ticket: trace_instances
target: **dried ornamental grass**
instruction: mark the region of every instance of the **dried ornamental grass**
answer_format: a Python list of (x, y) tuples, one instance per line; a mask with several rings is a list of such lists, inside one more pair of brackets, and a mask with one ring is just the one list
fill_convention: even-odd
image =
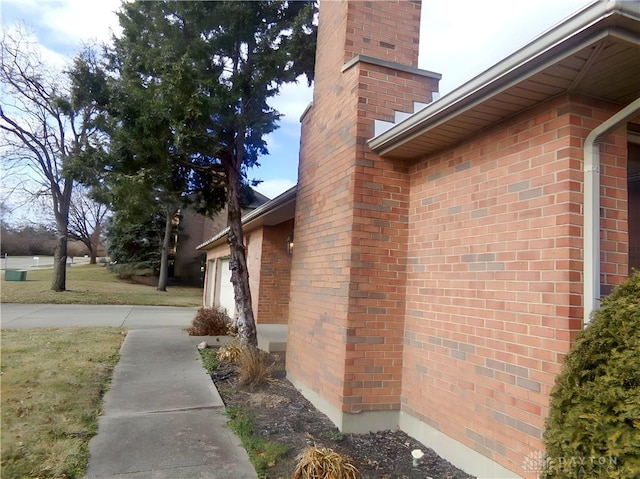
[(247, 346), (242, 348), (237, 360), (238, 365), (239, 383), (252, 389), (258, 386), (266, 384), (270, 379), (274, 366), (273, 362), (269, 358), (267, 354), (254, 347)]
[(218, 360), (221, 362), (237, 362), (240, 355), (242, 351), (242, 348), (239, 343), (234, 342), (221, 347), (218, 351), (216, 355)]
[(292, 477), (295, 479), (356, 479), (359, 475), (357, 468), (352, 464), (348, 458), (336, 452), (329, 448), (319, 448), (311, 446), (305, 449), (297, 458), (297, 465)]

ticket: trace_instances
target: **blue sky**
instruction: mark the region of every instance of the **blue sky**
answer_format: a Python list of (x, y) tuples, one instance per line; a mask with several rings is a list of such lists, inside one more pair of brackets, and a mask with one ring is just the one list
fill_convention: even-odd
[[(524, 45), (538, 35), (589, 3), (585, 0), (533, 0), (525, 1), (503, 0), (423, 0), (419, 68), (443, 74), (440, 84), (441, 95), (450, 92)], [(117, 18), (114, 13), (120, 5), (120, 0), (0, 0), (0, 17), (4, 28), (21, 21), (34, 31), (38, 42), (43, 46), (43, 57), (52, 63), (62, 66), (89, 41), (108, 42), (113, 31), (118, 32)], [(312, 92), (303, 78), (300, 84), (286, 86), (271, 105), (284, 114), (278, 130), (267, 138), (270, 155), (261, 159), (261, 167), (253, 170), (251, 175), (264, 181), (257, 189), (272, 199), (297, 182), (297, 173), (300, 125), (299, 118), (311, 100)]]

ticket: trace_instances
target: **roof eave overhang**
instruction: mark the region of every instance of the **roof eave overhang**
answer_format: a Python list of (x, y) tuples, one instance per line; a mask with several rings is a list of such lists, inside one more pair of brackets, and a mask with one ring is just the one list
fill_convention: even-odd
[[(297, 189), (297, 185), (245, 215), (242, 219), (243, 232), (249, 232), (256, 228), (265, 224), (269, 224), (269, 219), (276, 217), (280, 219), (284, 216), (293, 218), (295, 207)], [(229, 231), (228, 226), (213, 237), (196, 247), (196, 250), (206, 250), (214, 248), (227, 242), (227, 238)]]
[(573, 16), (542, 34), (527, 45), (449, 94), (442, 97), (368, 142), (370, 149), (382, 156), (394, 156), (394, 150), (415, 138), (424, 134), (520, 83), (526, 79), (568, 57), (580, 50), (607, 37), (614, 37), (626, 42), (638, 43), (638, 36), (618, 26), (617, 18), (626, 17), (640, 22), (640, 9), (632, 2), (614, 1), (592, 3)]

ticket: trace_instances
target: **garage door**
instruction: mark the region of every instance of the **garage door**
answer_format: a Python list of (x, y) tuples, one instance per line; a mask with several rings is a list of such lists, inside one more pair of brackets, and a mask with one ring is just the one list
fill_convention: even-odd
[(216, 290), (218, 278), (216, 270), (216, 260), (210, 260), (207, 262), (206, 277), (206, 286), (205, 307), (212, 307), (216, 304), (215, 302), (216, 294)]
[(217, 304), (226, 309), (229, 315), (233, 318), (235, 314), (235, 303), (233, 286), (231, 282), (231, 271), (229, 267), (230, 263), (230, 259), (228, 258), (218, 260), (217, 302)]

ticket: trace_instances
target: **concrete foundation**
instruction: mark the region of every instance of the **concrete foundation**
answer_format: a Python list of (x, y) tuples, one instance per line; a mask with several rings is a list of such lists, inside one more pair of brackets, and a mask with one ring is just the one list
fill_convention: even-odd
[(257, 324), (257, 330), (258, 348), (267, 352), (273, 353), (274, 352), (286, 352), (288, 329), (288, 325), (284, 324)]

